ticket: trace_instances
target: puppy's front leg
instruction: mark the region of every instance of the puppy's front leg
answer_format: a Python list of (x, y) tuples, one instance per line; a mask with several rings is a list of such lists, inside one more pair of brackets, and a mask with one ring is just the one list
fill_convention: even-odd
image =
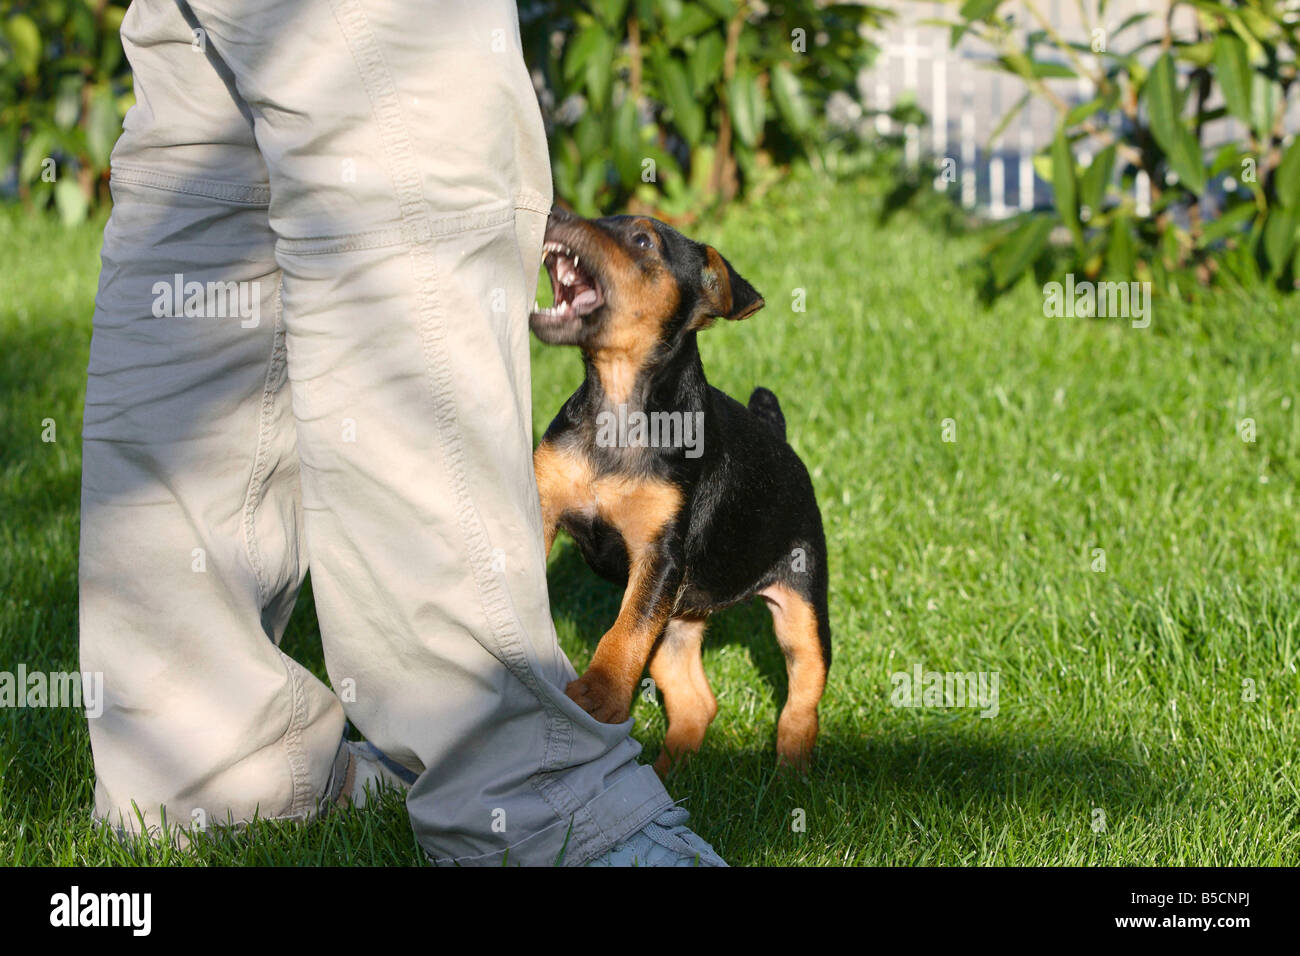
[(669, 620), (683, 576), (683, 563), (673, 549), (661, 539), (630, 555), (629, 580), (616, 623), (601, 639), (589, 667), (582, 676), (568, 685), (566, 694), (597, 719), (606, 723), (618, 723), (627, 720), (637, 683), (656, 641)]

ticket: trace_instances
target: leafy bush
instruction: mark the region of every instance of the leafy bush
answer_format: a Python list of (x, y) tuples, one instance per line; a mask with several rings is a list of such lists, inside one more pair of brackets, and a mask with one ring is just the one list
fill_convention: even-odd
[[(1300, 274), (1300, 140), (1287, 145), (1282, 122), (1296, 82), (1297, 17), (1279, 0), (1174, 0), (1163, 14), (1135, 13), (1109, 32), (1105, 27), (1106, 1), (1079, 5), (1091, 34), (1085, 42), (1066, 42), (1032, 0), (1023, 3), (1031, 18), (1027, 39), (1016, 34), (1015, 10), (1022, 5), (993, 0), (965, 0), (952, 30), (953, 46), (967, 33), (979, 38), (995, 52), (995, 67), (1026, 82), (1029, 91), (1004, 120), (1004, 125), (1032, 98), (1048, 102), (1059, 116), (1056, 137), (1035, 162), (1040, 175), (1054, 186), (1054, 209), (1019, 216), (991, 247), (989, 262), (994, 286), (1004, 289), (1044, 257), (1054, 227), (1069, 231), (1072, 267), (1087, 275), (1150, 281), (1170, 294), (1188, 294), (1198, 285), (1222, 282), (1254, 283), (1264, 279), (1292, 288)], [(1210, 154), (1205, 142), (1208, 124), (1233, 116), (1246, 128), (1245, 140), (1225, 142)], [(1083, 78), (1090, 94), (1074, 106), (1051, 87), (1051, 80)], [(1195, 37), (1178, 38), (1170, 27), (1179, 8), (1195, 12)], [(1140, 171), (1150, 178), (1149, 208), (1140, 208), (1134, 189)], [(1126, 43), (1143, 20), (1157, 24), (1157, 36), (1148, 41)], [(1096, 155), (1086, 167), (1078, 157), (1086, 145)]]
[(825, 133), (824, 106), (833, 93), (853, 90), (857, 74), (875, 55), (863, 28), (881, 23), (885, 13), (877, 6), (809, 0), (695, 0), (595, 0), (583, 5), (558, 0), (536, 0), (520, 4), (526, 57), (544, 84), (543, 105), (549, 123), (556, 192), (585, 213), (628, 206), (660, 209), (678, 215), (714, 200), (730, 199), (747, 189), (760, 190), (776, 176), (776, 167), (802, 155), (816, 159)]
[(106, 181), (110, 151), (121, 129), (121, 120), (133, 100), (129, 71), (118, 36), (125, 8), (99, 0), (44, 0), (34, 3), (16, 3), (0, 25), (0, 173), (14, 165), (19, 197), (40, 210), (53, 205), (66, 223), (80, 222), (97, 202), (108, 199)]
[[(541, 82), (540, 96), (548, 122), (557, 193), (587, 213), (635, 204), (681, 213), (771, 182), (779, 166), (801, 155), (819, 160), (829, 140), (823, 109), (832, 94), (852, 91), (856, 76), (875, 52), (862, 27), (879, 24), (885, 14), (876, 6), (815, 0), (589, 0), (522, 0), (520, 10), (526, 58)], [(104, 0), (40, 0), (15, 4), (0, 25), (0, 172), (15, 167), (19, 197), (35, 208), (55, 207), (65, 221), (76, 222), (107, 197), (107, 160), (132, 96), (131, 79), (118, 34), (125, 9)]]

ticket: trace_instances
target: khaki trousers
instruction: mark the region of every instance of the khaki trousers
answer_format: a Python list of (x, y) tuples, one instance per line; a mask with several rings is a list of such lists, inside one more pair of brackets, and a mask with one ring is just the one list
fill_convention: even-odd
[[(374, 744), (419, 776), (406, 801), (417, 839), (439, 863), (585, 863), (671, 804), (625, 725), (600, 725), (562, 694), (575, 672), (557, 645), (549, 613), (539, 505), (532, 471), (528, 322), (551, 191), (545, 137), (521, 50), (515, 6), (507, 0), (191, 0), (134, 0), (121, 29), (138, 96), (112, 157), (113, 212), (104, 239), (86, 398), (80, 580), (82, 669), (104, 674), (105, 710), (89, 724), (96, 771), (95, 817), (132, 832), (254, 818), (307, 819), (317, 812), (347, 718)], [(277, 648), (309, 566), (331, 689)]]

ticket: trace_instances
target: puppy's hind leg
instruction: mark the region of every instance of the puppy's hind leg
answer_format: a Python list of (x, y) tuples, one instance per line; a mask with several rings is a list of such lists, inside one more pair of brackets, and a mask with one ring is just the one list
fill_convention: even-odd
[(664, 695), (668, 724), (664, 747), (655, 763), (655, 769), (662, 777), (674, 762), (699, 750), (707, 729), (717, 713), (717, 704), (703, 669), (701, 651), (706, 622), (704, 618), (675, 618), (670, 620), (650, 659), (649, 668), (651, 676)]
[(800, 770), (807, 769), (818, 730), (817, 708), (824, 690), (829, 663), (823, 647), (829, 643), (828, 625), (825, 619), (825, 602), (814, 602), (785, 583), (776, 583), (760, 592), (773, 617), (775, 633), (786, 660), (788, 677), (788, 696), (778, 722), (777, 750), (780, 761)]

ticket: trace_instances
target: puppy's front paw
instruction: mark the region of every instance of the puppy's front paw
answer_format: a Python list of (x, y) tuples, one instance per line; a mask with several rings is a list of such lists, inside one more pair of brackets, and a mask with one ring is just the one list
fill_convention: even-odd
[(566, 687), (566, 695), (599, 721), (606, 723), (620, 723), (628, 719), (631, 701), (631, 694), (622, 690), (614, 679), (601, 670), (590, 669)]

